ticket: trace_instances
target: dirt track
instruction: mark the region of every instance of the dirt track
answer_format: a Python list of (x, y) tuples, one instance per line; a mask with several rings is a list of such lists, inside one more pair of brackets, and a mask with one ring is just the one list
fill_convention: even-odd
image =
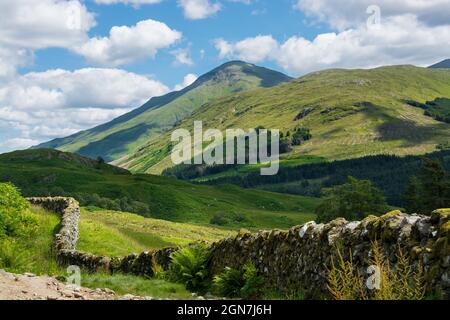
[(94, 289), (80, 288), (73, 285), (67, 285), (51, 277), (43, 276), (36, 276), (32, 274), (27, 274), (21, 275), (13, 274), (0, 270), (0, 300), (144, 300), (145, 298), (128, 295), (120, 297), (111, 290), (107, 289)]

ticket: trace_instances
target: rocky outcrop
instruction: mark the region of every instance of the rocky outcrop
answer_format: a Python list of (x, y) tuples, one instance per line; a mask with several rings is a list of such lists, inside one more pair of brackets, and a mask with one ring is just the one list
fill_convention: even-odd
[[(371, 216), (359, 222), (349, 222), (344, 219), (338, 219), (327, 224), (317, 224), (313, 222), (284, 231), (278, 230), (240, 234), (235, 237), (222, 240), (211, 245), (211, 272), (220, 273), (225, 267), (240, 268), (248, 262), (253, 262), (261, 274), (265, 277), (267, 286), (286, 291), (302, 288), (305, 292), (313, 295), (327, 292), (326, 285), (327, 273), (331, 266), (332, 257), (338, 245), (345, 256), (352, 252), (354, 267), (359, 268), (362, 275), (370, 264), (372, 244), (376, 241), (392, 264), (396, 264), (399, 249), (416, 265), (420, 263), (424, 268), (428, 285), (433, 291), (441, 293), (443, 298), (450, 299), (450, 249), (448, 245), (450, 237), (450, 208), (434, 211), (431, 216), (409, 215), (396, 211), (380, 217)], [(152, 265), (157, 264), (167, 270), (170, 264), (171, 256), (177, 249), (170, 248), (129, 255), (125, 257), (101, 257), (77, 251), (76, 247), (80, 210), (77, 202), (70, 198), (30, 198), (30, 202), (62, 215), (61, 229), (57, 236), (55, 244), (59, 263), (63, 265), (76, 265), (90, 272), (103, 271), (113, 273), (118, 272), (149, 276), (153, 276)]]
[(450, 249), (448, 245), (450, 234), (450, 209), (435, 211), (431, 217), (404, 214), (398, 211), (379, 217), (371, 216), (360, 222), (348, 222), (342, 218), (326, 224), (318, 224), (311, 222), (287, 231), (274, 230), (251, 234), (243, 234), (217, 242), (212, 245), (212, 272), (219, 272), (226, 267), (238, 268), (249, 261), (253, 262), (260, 272), (266, 279), (268, 286), (289, 292), (294, 288), (303, 288), (305, 292), (312, 294), (326, 292), (327, 271), (331, 268), (331, 259), (338, 245), (344, 254), (352, 253), (354, 266), (360, 269), (361, 274), (365, 274), (370, 262), (372, 243), (376, 240), (391, 263), (395, 265), (400, 247), (414, 265), (422, 262), (429, 286), (434, 291), (440, 292), (444, 298), (450, 299)]

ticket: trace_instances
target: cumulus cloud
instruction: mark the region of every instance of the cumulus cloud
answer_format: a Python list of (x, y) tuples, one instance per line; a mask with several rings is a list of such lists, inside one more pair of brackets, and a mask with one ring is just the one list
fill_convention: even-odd
[(141, 105), (151, 97), (163, 95), (170, 90), (166, 86), (155, 80), (119, 69), (103, 69), (87, 68), (71, 72), (66, 70), (50, 70), (45, 72), (31, 73), (19, 77), (0, 88), (0, 133), (6, 130), (16, 132), (15, 136), (8, 139), (3, 138), (0, 150), (4, 151), (12, 149), (19, 144), (25, 147), (53, 138), (69, 135), (113, 119)]
[(31, 139), (23, 138), (12, 138), (5, 141), (0, 142), (0, 149), (9, 150), (20, 150), (29, 148), (29, 147), (39, 143), (39, 142), (40, 141)]
[(174, 50), (170, 53), (175, 57), (175, 64), (182, 65), (192, 65), (195, 63), (194, 62), (190, 56), (190, 51), (187, 47), (186, 49), (180, 49)]
[(112, 4), (116, 4), (123, 3), (121, 4), (131, 5), (137, 7), (141, 5), (152, 4), (160, 3), (163, 0), (96, 0), (94, 1), (98, 4), (110, 5)]
[(429, 25), (440, 25), (449, 23), (450, 1), (446, 0), (365, 0), (350, 1), (346, 0), (298, 0), (295, 7), (308, 15), (328, 24), (340, 30), (357, 26), (366, 21), (368, 16), (367, 9), (370, 6), (378, 6), (382, 17), (387, 18), (408, 14), (415, 15), (419, 21)]
[(198, 78), (199, 77), (195, 74), (187, 74), (184, 78), (182, 83), (175, 86), (174, 90), (177, 91), (179, 91), (189, 86), (195, 82)]
[(221, 10), (221, 4), (217, 2), (214, 3), (209, 0), (178, 0), (178, 5), (182, 8), (184, 12), (184, 16), (188, 19), (195, 20), (203, 19), (211, 16), (215, 14)]
[[(383, 16), (381, 23), (373, 25), (368, 25), (362, 20), (354, 26), (328, 33), (320, 34), (313, 39), (308, 39), (299, 35), (292, 36), (283, 42), (279, 42), (270, 35), (260, 36), (249, 38), (236, 42), (231, 42), (221, 39), (215, 41), (215, 46), (219, 53), (219, 58), (236, 58), (252, 62), (271, 61), (275, 62), (288, 72), (298, 75), (316, 70), (336, 67), (365, 68), (397, 64), (412, 64), (426, 66), (442, 59), (450, 57), (450, 20), (445, 24), (427, 20), (420, 15), (412, 13), (404, 13), (396, 15), (397, 11), (392, 9), (390, 15)], [(355, 3), (366, 2), (362, 1), (344, 3), (339, 0), (340, 6), (336, 6), (336, 12), (330, 9), (330, 16), (326, 15), (327, 10), (323, 10), (324, 18), (337, 28), (346, 25), (340, 22), (348, 20), (343, 18), (348, 10), (354, 10)], [(300, 0), (298, 6), (309, 4), (308, 12), (317, 12), (317, 16), (322, 18), (319, 13), (325, 3), (334, 3), (334, 1), (317, 1)], [(450, 0), (425, 2), (417, 1), (399, 1), (404, 5), (421, 4), (431, 12), (438, 2), (449, 4)]]
[(77, 0), (66, 1), (56, 0), (17, 0), (15, 1), (0, 1), (0, 8), (1, 15), (0, 24), (0, 79), (14, 76), (16, 69), (32, 62), (35, 50), (51, 47), (71, 48), (75, 45), (80, 45), (88, 39), (87, 33), (95, 24), (94, 14), (88, 11), (84, 4)]
[(253, 38), (248, 38), (238, 42), (234, 43), (230, 43), (222, 39), (215, 40), (214, 43), (216, 48), (219, 52), (219, 57), (223, 59), (224, 58), (228, 58), (237, 57), (242, 60), (250, 62), (257, 63), (267, 59), (267, 58), (272, 56), (276, 52), (278, 48), (278, 42), (271, 36), (264, 36), (260, 35)]
[(36, 49), (51, 47), (61, 47), (68, 48), (77, 43), (85, 41), (87, 37), (86, 32), (90, 30), (95, 24), (94, 16), (80, 1), (40, 0), (18, 0), (14, 1), (0, 1), (0, 12), (2, 12), (2, 17), (0, 20), (0, 40), (3, 46)]
[(134, 27), (122, 26), (115, 26), (110, 31), (109, 37), (100, 37), (92, 38), (88, 41), (74, 50), (78, 53), (83, 56), (90, 62), (96, 65), (114, 67), (130, 63), (137, 60), (149, 57), (154, 57), (159, 49), (168, 47), (183, 37), (181, 33), (168, 27), (165, 23), (149, 19), (138, 22)]

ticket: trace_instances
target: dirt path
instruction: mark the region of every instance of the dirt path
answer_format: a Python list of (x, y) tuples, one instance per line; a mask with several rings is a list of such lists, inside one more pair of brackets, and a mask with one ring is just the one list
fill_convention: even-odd
[(45, 276), (36, 276), (32, 274), (27, 274), (21, 275), (13, 274), (0, 270), (0, 300), (145, 300), (145, 298), (128, 295), (121, 297), (115, 294), (114, 291), (107, 289), (96, 289), (80, 288), (73, 285), (67, 285), (51, 277)]

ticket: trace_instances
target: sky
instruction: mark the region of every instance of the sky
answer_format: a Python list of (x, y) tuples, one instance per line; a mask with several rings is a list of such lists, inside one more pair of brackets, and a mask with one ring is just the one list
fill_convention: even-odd
[(229, 60), (241, 60), (274, 69), (295, 77), (319, 70), (331, 68), (370, 68), (384, 65), (407, 64), (426, 66), (450, 57), (450, 0), (5, 0), (0, 1), (0, 152), (23, 149), (54, 138), (62, 137), (99, 125), (140, 106), (151, 98), (184, 88), (201, 75)]

